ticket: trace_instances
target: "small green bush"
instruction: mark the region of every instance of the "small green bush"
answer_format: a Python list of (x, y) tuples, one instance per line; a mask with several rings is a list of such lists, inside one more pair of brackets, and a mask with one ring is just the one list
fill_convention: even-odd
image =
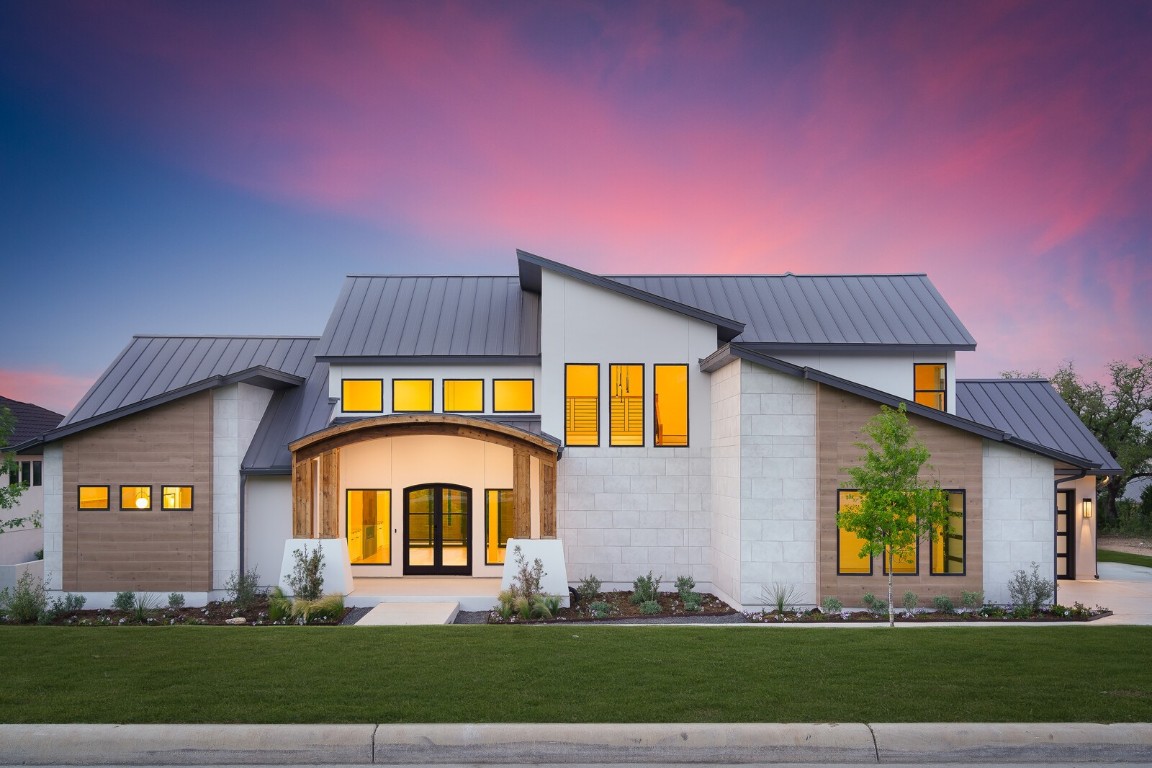
[(961, 602), (964, 607), (973, 610), (978, 610), (983, 606), (984, 600), (984, 595), (982, 591), (961, 591)]
[(1031, 575), (1022, 569), (1015, 571), (1008, 584), (1009, 593), (1014, 615), (1018, 612), (1027, 611), (1022, 615), (1032, 615), (1038, 613), (1045, 602), (1052, 598), (1054, 589), (1050, 578), (1040, 576), (1038, 564), (1033, 561)]
[(685, 610), (688, 611), (693, 612), (701, 610), (702, 604), (702, 595), (695, 592), (690, 592), (682, 597)]
[(696, 584), (693, 577), (689, 576), (680, 576), (676, 578), (675, 587), (682, 601), (686, 600), (688, 595), (695, 589)]
[(68, 592), (62, 597), (54, 598), (48, 610), (52, 618), (77, 612), (82, 609), (86, 602), (86, 597), (82, 595), (78, 595)]
[(287, 582), (292, 591), (294, 597), (308, 601), (316, 601), (321, 597), (323, 588), (323, 566), (324, 560), (322, 545), (318, 545), (310, 554), (306, 543), (302, 550), (297, 549), (292, 552), (294, 560), (292, 573), (287, 577)]
[(872, 593), (865, 593), (862, 598), (863, 605), (868, 611), (874, 614), (880, 614), (887, 612), (887, 603), (883, 600), (878, 598)]
[(244, 612), (253, 607), (265, 594), (259, 585), (260, 578), (257, 570), (254, 568), (242, 573), (233, 572), (224, 586), (228, 599), (235, 609)]
[(0, 590), (0, 610), (9, 620), (19, 623), (32, 623), (38, 621), (45, 612), (47, 600), (42, 580), (26, 570), (20, 577), (14, 587)]
[(579, 584), (576, 589), (577, 594), (580, 600), (586, 602), (592, 602), (600, 592), (602, 586), (601, 579), (591, 574), (579, 580)]
[(274, 622), (285, 621), (290, 618), (292, 611), (292, 601), (287, 597), (279, 586), (273, 588), (268, 601), (268, 612), (269, 620)]
[(172, 609), (182, 609), (185, 605), (185, 596), (181, 593), (171, 592), (168, 597), (168, 607)]
[(140, 623), (146, 623), (158, 606), (158, 602), (156, 597), (148, 593), (137, 593), (130, 612), (134, 620)]
[(130, 613), (133, 609), (136, 599), (135, 593), (130, 590), (118, 592), (112, 603), (113, 609), (126, 613)]
[(298, 624), (306, 624), (324, 621), (335, 621), (343, 615), (344, 609), (344, 595), (336, 593), (323, 596), (315, 600), (309, 600), (301, 598), (295, 598), (292, 602), (291, 616)]
[(34, 551), (34, 560), (39, 561), (44, 559), (44, 549), (39, 549)]
[(633, 593), (630, 598), (630, 602), (637, 605), (642, 605), (643, 603), (657, 600), (660, 585), (662, 577), (653, 577), (651, 570), (647, 575), (639, 577), (634, 581), (633, 588)]
[(834, 596), (826, 596), (821, 603), (821, 610), (827, 614), (840, 614), (843, 610), (843, 602)]
[(602, 601), (594, 601), (589, 606), (589, 610), (595, 618), (604, 618), (610, 615), (611, 611), (611, 607), (609, 603)]
[(949, 614), (954, 612), (954, 605), (952, 599), (945, 595), (940, 595), (933, 598), (933, 604), (937, 611), (944, 613)]
[(903, 596), (902, 607), (908, 613), (913, 613), (917, 607), (919, 599), (917, 594), (910, 591), (906, 591)]
[(655, 600), (649, 600), (641, 603), (640, 608), (641, 613), (647, 615), (652, 615), (660, 613), (661, 609), (659, 603)]

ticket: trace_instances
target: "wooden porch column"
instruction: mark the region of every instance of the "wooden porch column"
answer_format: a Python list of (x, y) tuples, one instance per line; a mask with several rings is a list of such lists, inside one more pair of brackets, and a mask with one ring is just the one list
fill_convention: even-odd
[(554, 457), (540, 460), (540, 500), (541, 534), (542, 538), (555, 538), (557, 530), (556, 507), (556, 462)]
[(320, 525), (319, 538), (337, 538), (339, 529), (339, 449), (332, 449), (322, 454), (320, 462)]
[(312, 484), (312, 475), (313, 465), (310, 459), (294, 462), (292, 483), (293, 487), (293, 538), (312, 538), (312, 501), (313, 497)]
[(514, 515), (514, 538), (531, 538), (531, 470), (530, 453), (518, 447), (513, 449), (513, 493)]

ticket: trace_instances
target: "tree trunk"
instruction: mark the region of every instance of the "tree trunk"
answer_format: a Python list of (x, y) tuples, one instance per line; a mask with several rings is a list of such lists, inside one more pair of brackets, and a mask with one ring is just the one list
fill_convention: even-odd
[(892, 589), (893, 585), (893, 557), (891, 548), (889, 548), (886, 554), (887, 561), (888, 583), (888, 609), (889, 623), (890, 627), (894, 627), (894, 617)]

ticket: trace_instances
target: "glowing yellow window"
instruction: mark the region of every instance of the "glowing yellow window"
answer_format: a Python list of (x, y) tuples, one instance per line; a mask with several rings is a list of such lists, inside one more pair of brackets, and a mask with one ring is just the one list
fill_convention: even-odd
[(342, 384), (342, 410), (347, 413), (371, 412), (378, 413), (383, 410), (382, 397), (382, 379), (343, 379)]
[(346, 497), (347, 524), (346, 528), (350, 561), (352, 565), (373, 564), (390, 564), (391, 529), (390, 524), (390, 489), (348, 489)]
[(78, 487), (78, 505), (79, 509), (91, 510), (109, 510), (109, 487), (105, 485), (101, 486), (82, 485)]
[(918, 403), (942, 411), (946, 410), (946, 391), (947, 381), (945, 364), (914, 364), (914, 400)]
[(598, 422), (599, 418), (599, 366), (595, 364), (566, 364), (565, 402), (565, 442), (570, 445), (595, 446), (599, 444)]
[[(896, 575), (913, 575), (917, 573), (918, 548), (917, 544), (907, 549), (895, 552), (892, 561), (892, 572)], [(884, 557), (884, 573), (887, 574), (887, 550)]]
[(147, 510), (151, 509), (151, 486), (120, 486), (120, 509), (125, 510), (135, 509), (142, 510)]
[[(838, 573), (845, 575), (870, 575), (872, 571), (872, 557), (860, 554), (865, 543), (856, 533), (838, 528)], [(842, 509), (859, 503), (859, 494), (854, 491), (840, 491), (838, 495), (838, 508)]]
[(468, 380), (445, 379), (443, 383), (443, 408), (445, 412), (484, 412), (483, 398), (484, 383), (482, 379)]
[(688, 446), (688, 365), (656, 364), (654, 368), (654, 416), (655, 446)]
[(393, 412), (424, 412), (433, 410), (433, 379), (393, 379)]
[(611, 395), (610, 400), (610, 446), (643, 446), (644, 432), (643, 366), (614, 364), (610, 366)]
[(530, 379), (495, 379), (493, 383), (493, 411), (498, 412), (529, 412), (534, 411), (534, 381)]
[(162, 508), (168, 510), (191, 510), (193, 507), (193, 495), (191, 486), (162, 486)]
[(964, 538), (965, 526), (965, 493), (961, 491), (948, 491), (949, 523), (947, 532), (938, 532), (932, 544), (931, 573), (941, 575), (963, 575), (965, 571), (965, 542)]
[(514, 527), (514, 512), (513, 493), (511, 489), (488, 489), (486, 493), (486, 552), (485, 560), (487, 564), (505, 563), (507, 539), (512, 536)]

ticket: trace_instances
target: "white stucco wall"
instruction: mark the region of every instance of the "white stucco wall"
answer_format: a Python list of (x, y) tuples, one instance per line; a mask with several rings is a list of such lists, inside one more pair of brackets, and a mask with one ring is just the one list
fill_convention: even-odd
[(1031, 574), (1031, 563), (1037, 562), (1041, 576), (1051, 577), (1054, 571), (1054, 526), (1055, 494), (1053, 461), (1008, 445), (985, 440), (983, 444), (984, 493), (983, 530), (984, 559), (983, 572), (985, 599), (991, 603), (1009, 603), (1007, 585), (1015, 571), (1025, 570)]
[(914, 365), (918, 363), (945, 363), (947, 379), (947, 412), (956, 413), (956, 376), (955, 353), (887, 355), (863, 354), (806, 354), (774, 353), (773, 356), (796, 365), (808, 367), (911, 400), (914, 394)]
[(284, 547), (284, 542), (292, 536), (292, 505), (290, 476), (250, 476), (245, 480), (244, 535), (245, 556), (244, 561), (246, 570), (255, 569), (260, 576), (261, 585), (269, 586), (276, 585)]
[[(27, 485), (11, 509), (0, 510), (0, 522), (18, 518), (29, 518), (36, 513), (43, 513), (44, 499), (44, 485)], [(42, 461), (42, 457), (33, 455), (21, 455), (16, 458), (17, 462), (24, 461)], [(0, 487), (7, 487), (9, 483), (8, 474), (1, 474), (0, 479)], [(30, 521), (21, 527), (28, 528), (34, 528)], [(43, 466), (41, 475), (43, 479)]]
[(63, 522), (63, 449), (60, 443), (45, 445), (44, 453), (43, 478), (44, 580), (46, 588), (53, 590), (62, 590)]
[(240, 569), (240, 465), (272, 395), (270, 390), (241, 383), (213, 390), (213, 480), (212, 491), (213, 513), (213, 590), (222, 590), (229, 577)]

